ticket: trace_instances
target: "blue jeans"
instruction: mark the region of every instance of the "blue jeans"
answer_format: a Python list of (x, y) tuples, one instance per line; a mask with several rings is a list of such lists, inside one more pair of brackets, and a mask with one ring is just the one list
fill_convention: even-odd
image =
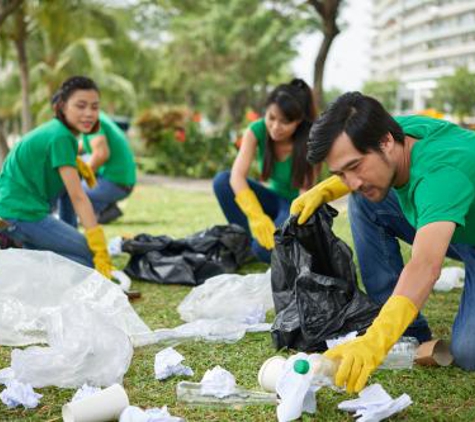
[[(97, 185), (91, 190), (83, 180), (83, 188), (90, 200), (96, 215), (98, 215), (109, 205), (125, 198), (130, 195), (132, 188), (128, 189), (124, 187), (100, 177), (97, 177)], [(59, 208), (59, 215), (62, 220), (76, 228), (77, 226), (77, 217), (69, 197), (65, 191), (60, 197), (58, 202)]]
[[(395, 193), (392, 189), (387, 198), (379, 203), (371, 202), (358, 194), (352, 194), (349, 199), (349, 218), (363, 283), (369, 296), (377, 303), (383, 304), (391, 294), (396, 285), (404, 265), (397, 238), (412, 245), (416, 230), (409, 224), (402, 211)], [(451, 350), (456, 364), (467, 370), (475, 370), (475, 247), (469, 245), (455, 244), (450, 244), (446, 256), (464, 262), (466, 274), (465, 283), (458, 311), (453, 325), (452, 332)], [(430, 338), (430, 332), (426, 319), (420, 314), (405, 334), (417, 337), (421, 342)]]
[(48, 216), (39, 221), (31, 222), (12, 219), (6, 221), (11, 224), (5, 229), (5, 233), (11, 238), (22, 243), (24, 248), (29, 249), (51, 251), (84, 265), (93, 268), (92, 254), (87, 244), (85, 237), (70, 225), (48, 214)]
[[(242, 227), (252, 236), (249, 227), (247, 218), (235, 202), (235, 194), (230, 185), (230, 171), (225, 171), (217, 174), (213, 181), (213, 185), (214, 191), (223, 212), (229, 223), (233, 223)], [(261, 184), (253, 180), (247, 179), (249, 186), (255, 193), (264, 211), (274, 222), (277, 228), (289, 217), (290, 201), (281, 197)], [(270, 263), (271, 251), (264, 248), (253, 238), (251, 247), (254, 255), (261, 261)]]

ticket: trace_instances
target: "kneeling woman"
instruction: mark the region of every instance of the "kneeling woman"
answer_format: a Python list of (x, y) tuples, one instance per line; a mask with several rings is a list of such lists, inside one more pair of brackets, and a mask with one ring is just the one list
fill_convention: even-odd
[[(316, 175), (316, 169), (308, 164), (306, 160), (307, 143), (310, 127), (315, 115), (311, 89), (303, 80), (295, 79), (289, 83), (278, 86), (267, 99), (265, 118), (252, 123), (246, 131), (237, 157), (231, 171), (219, 173), (214, 180), (214, 190), (221, 207), (229, 223), (235, 223), (247, 229), (253, 237), (252, 251), (260, 261), (270, 262), (270, 251), (274, 246), (274, 229), (288, 218), (290, 204), (299, 194), (312, 186)], [(268, 187), (247, 177), (256, 153), (262, 181), (268, 181)]]
[[(87, 266), (94, 267), (104, 275), (110, 278), (112, 266), (103, 230), (98, 224), (90, 201), (82, 187), (77, 163), (78, 145), (77, 137), (81, 133), (88, 133), (96, 130), (99, 112), (99, 91), (94, 82), (89, 78), (78, 76), (66, 80), (61, 87), (58, 101), (55, 107), (56, 117), (26, 134), (7, 156), (0, 177), (0, 216), (7, 224), (6, 233), (13, 239), (22, 243), (24, 248), (52, 251)], [(85, 237), (75, 228), (51, 215), (51, 207), (65, 190), (85, 230)]]
[[(133, 153), (125, 134), (111, 118), (101, 111), (99, 115), (99, 131), (95, 133), (82, 135), (82, 140), (79, 144), (79, 150), (90, 155), (90, 159), (85, 166), (89, 166), (90, 172), (98, 175), (94, 187), (88, 187), (92, 183), (83, 182), (83, 188), (90, 200), (99, 222), (103, 224), (109, 223), (123, 214), (116, 204), (117, 201), (122, 200), (130, 195), (136, 182), (136, 168)], [(62, 197), (60, 201), (60, 213), (61, 219), (75, 226), (77, 225), (77, 219), (68, 197)]]

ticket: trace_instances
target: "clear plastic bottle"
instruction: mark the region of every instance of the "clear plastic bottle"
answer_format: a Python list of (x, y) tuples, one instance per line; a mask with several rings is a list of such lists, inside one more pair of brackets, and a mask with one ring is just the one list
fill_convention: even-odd
[[(319, 354), (313, 354), (303, 358), (296, 358), (293, 364), (293, 372), (305, 375), (311, 370), (313, 374), (312, 379), (312, 384), (316, 386), (334, 386), (334, 376), (338, 368), (338, 363)], [(276, 385), (279, 379), (284, 375), (286, 360), (283, 356), (274, 356), (265, 361), (261, 367), (258, 376), (258, 383), (265, 391), (276, 392)]]
[(309, 360), (301, 359), (297, 359), (294, 363), (293, 368), (295, 372), (303, 375), (308, 373), (311, 370), (313, 374), (312, 381), (312, 385), (319, 386), (330, 386), (334, 385), (334, 378), (339, 366), (339, 363), (320, 354), (311, 354)]
[(277, 397), (275, 393), (271, 393), (247, 390), (236, 386), (235, 392), (222, 398), (219, 398), (213, 395), (203, 395), (201, 392), (201, 383), (196, 383), (183, 381), (177, 384), (176, 390), (177, 398), (179, 402), (195, 405), (212, 405), (238, 407), (250, 405), (270, 404), (275, 405), (277, 402)]
[(383, 362), (379, 367), (379, 369), (412, 369), (417, 348), (419, 344), (416, 338), (412, 337), (407, 337), (405, 336), (400, 338), (400, 339), (391, 349)]

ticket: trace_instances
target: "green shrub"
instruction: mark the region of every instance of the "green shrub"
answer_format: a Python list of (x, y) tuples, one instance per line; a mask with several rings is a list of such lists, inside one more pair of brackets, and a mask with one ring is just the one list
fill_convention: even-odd
[(141, 162), (147, 164), (142, 166), (142, 170), (149, 173), (156, 173), (174, 176), (182, 176), (198, 178), (211, 178), (219, 171), (230, 168), (236, 155), (236, 149), (231, 141), (230, 128), (219, 129), (209, 133), (205, 133), (200, 126), (199, 115), (194, 115), (185, 109), (169, 107), (146, 111), (137, 119), (136, 124), (140, 131), (142, 139), (145, 144), (145, 153), (148, 159), (139, 161), (139, 167)]

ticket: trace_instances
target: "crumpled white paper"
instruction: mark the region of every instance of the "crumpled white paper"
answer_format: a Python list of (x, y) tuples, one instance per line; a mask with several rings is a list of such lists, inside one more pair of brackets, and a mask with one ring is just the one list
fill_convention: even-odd
[(30, 409), (38, 407), (39, 401), (43, 396), (43, 395), (35, 392), (30, 384), (24, 384), (14, 379), (6, 382), (6, 387), (0, 394), (0, 400), (9, 408), (14, 408), (18, 406), (22, 405), (26, 408)]
[(214, 396), (218, 398), (222, 398), (226, 397), (235, 393), (236, 389), (236, 381), (234, 375), (228, 371), (218, 365), (211, 370), (207, 370), (202, 379), (200, 383), (201, 385), (201, 394)]
[(154, 367), (155, 371), (155, 378), (159, 380), (163, 380), (175, 375), (192, 376), (194, 373), (190, 367), (186, 366), (181, 363), (185, 358), (179, 353), (171, 347), (169, 347), (161, 351), (156, 354)]
[(407, 394), (403, 394), (396, 399), (392, 399), (391, 397), (380, 384), (373, 384), (362, 390), (359, 394), (360, 399), (349, 400), (341, 402), (338, 406), (339, 409), (351, 412), (355, 412), (354, 416), (358, 422), (378, 422), (393, 415), (394, 414), (401, 411), (412, 404), (412, 400)]
[(305, 353), (299, 353), (288, 358), (284, 366), (284, 370), (277, 381), (276, 388), (276, 393), (280, 396), (281, 401), (277, 408), (277, 417), (279, 422), (285, 422), (294, 420), (301, 417), (302, 412), (311, 413), (315, 413), (317, 404), (315, 394), (321, 387), (311, 386), (313, 375), (311, 370), (306, 374), (300, 374), (294, 371), (294, 365), (295, 361), (300, 359), (309, 361), (310, 366), (312, 366), (312, 356)]
[(89, 384), (83, 384), (83, 386), (77, 390), (73, 397), (72, 396), (71, 402), (84, 399), (95, 394), (100, 391), (101, 391), (101, 388), (88, 385)]
[(107, 249), (110, 256), (116, 256), (121, 254), (122, 252), (122, 248), (123, 240), (121, 236), (117, 236), (112, 238), (111, 238), (108, 243)]
[(434, 286), (434, 290), (439, 291), (449, 291), (455, 288), (462, 288), (464, 284), (465, 274), (465, 269), (458, 267), (446, 267), (441, 270), (440, 276)]
[(119, 422), (184, 422), (183, 418), (171, 416), (167, 409), (167, 406), (163, 406), (162, 408), (156, 408), (144, 410), (134, 406), (129, 406), (123, 410), (120, 416)]

